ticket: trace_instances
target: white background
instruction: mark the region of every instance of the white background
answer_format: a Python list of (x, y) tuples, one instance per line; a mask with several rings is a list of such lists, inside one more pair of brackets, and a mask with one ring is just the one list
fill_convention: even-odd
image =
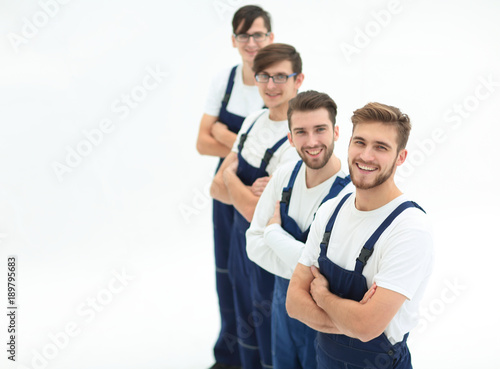
[[(207, 192), (216, 160), (198, 155), (195, 142), (210, 80), (220, 69), (236, 64), (240, 57), (230, 42), (233, 11), (250, 2), (233, 0), (160, 1), (76, 1), (41, 7), (50, 1), (0, 1), (0, 297), (0, 368), (7, 367), (7, 255), (17, 255), (18, 281), (17, 362), (20, 368), (206, 368), (212, 364), (212, 348), (219, 322), (215, 290), (211, 224), (211, 205)], [(424, 319), (410, 336), (414, 368), (500, 368), (497, 352), (500, 343), (496, 280), (492, 277), (499, 260), (497, 144), (500, 120), (500, 3), (493, 0), (459, 1), (401, 0), (392, 8), (389, 1), (289, 1), (257, 3), (272, 13), (275, 41), (293, 44), (302, 55), (306, 79), (301, 90), (313, 89), (329, 93), (339, 105), (338, 123), (342, 134), (335, 153), (345, 160), (352, 111), (373, 100), (400, 107), (413, 121), (408, 160), (400, 170), (399, 186), (426, 209), (434, 225), (437, 265), (423, 305)], [(113, 128), (88, 147), (84, 133), (96, 130), (104, 119)], [(156, 83), (149, 79), (148, 91), (141, 86), (151, 69), (159, 72)], [(122, 99), (135, 92), (137, 106), (127, 110)], [(70, 151), (78, 149), (87, 156), (67, 159)], [(55, 164), (68, 169), (56, 175)], [(349, 43), (356, 53), (343, 52)], [(66, 338), (65, 328), (73, 335)]]

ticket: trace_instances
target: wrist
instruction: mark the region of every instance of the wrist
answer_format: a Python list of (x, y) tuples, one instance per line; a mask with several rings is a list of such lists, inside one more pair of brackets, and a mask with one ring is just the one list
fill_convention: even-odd
[(324, 306), (326, 306), (328, 302), (329, 298), (329, 297), (331, 294), (327, 288), (322, 288), (319, 292), (317, 298), (317, 304), (320, 308), (324, 309)]
[(226, 169), (223, 173), (223, 179), (226, 185), (231, 181), (231, 179), (237, 174), (230, 168), (226, 168)]

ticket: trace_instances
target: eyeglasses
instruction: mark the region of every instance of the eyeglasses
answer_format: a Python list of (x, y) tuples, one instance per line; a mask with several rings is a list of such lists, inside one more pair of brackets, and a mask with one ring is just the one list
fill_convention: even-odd
[(269, 79), (271, 78), (275, 84), (283, 84), (287, 82), (288, 78), (297, 75), (297, 73), (293, 73), (289, 75), (280, 74), (272, 76), (263, 73), (259, 73), (254, 75), (257, 82), (262, 83), (268, 83)]
[(261, 42), (265, 40), (270, 34), (270, 32), (265, 33), (259, 32), (257, 32), (253, 34), (244, 34), (246, 33), (238, 34), (234, 34), (236, 41), (243, 43), (249, 42), (251, 36), (254, 40), (256, 42)]

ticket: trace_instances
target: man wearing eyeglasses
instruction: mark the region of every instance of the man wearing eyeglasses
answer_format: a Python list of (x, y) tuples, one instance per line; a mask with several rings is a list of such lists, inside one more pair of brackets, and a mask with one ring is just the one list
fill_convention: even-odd
[(234, 299), (237, 318), (237, 340), (243, 367), (248, 369), (272, 367), (271, 340), (271, 307), (274, 283), (274, 276), (249, 260), (246, 251), (245, 233), (248, 228), (259, 198), (251, 188), (267, 183), (268, 178), (281, 164), (299, 159), (297, 152), (289, 143), (287, 139), (288, 130), (287, 113), (289, 100), (295, 96), (304, 79), (300, 55), (292, 46), (283, 44), (271, 44), (260, 50), (255, 58), (253, 67), (260, 95), (268, 109), (260, 110), (250, 115), (244, 122), (231, 152), (225, 159), (215, 177), (211, 187), (211, 195), (216, 199), (227, 204), (231, 204), (236, 208), (231, 236), (231, 245), (229, 263), (229, 276), (233, 285)]
[[(272, 43), (274, 36), (271, 30), (271, 19), (269, 14), (258, 6), (249, 5), (241, 8), (235, 13), (232, 23), (233, 29), (232, 41), (233, 47), (237, 48), (243, 62), (235, 67), (225, 69), (215, 77), (211, 85), (205, 109), (200, 125), (197, 143), (197, 149), (201, 155), (215, 156), (220, 158), (218, 166), (222, 163), (223, 159), (230, 151), (243, 121), (249, 114), (262, 108), (264, 104), (256, 85), (252, 68), (255, 55), (260, 48)], [(216, 281), (221, 321), (221, 329), (214, 348), (214, 354), (216, 362), (211, 369), (236, 369), (240, 367), (239, 351), (232, 346), (232, 337), (236, 337), (236, 321), (232, 291), (232, 286), (228, 276), (228, 262), (230, 243), (229, 237), (232, 227), (234, 208), (215, 200), (213, 204), (214, 244), (216, 271)]]

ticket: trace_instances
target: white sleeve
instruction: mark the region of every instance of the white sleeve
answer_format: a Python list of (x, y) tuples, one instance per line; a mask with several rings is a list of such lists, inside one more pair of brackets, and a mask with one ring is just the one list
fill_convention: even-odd
[(284, 271), (278, 270), (272, 273), (284, 278), (290, 279), (301, 255), (304, 248), (305, 244), (297, 240), (287, 232), (278, 224), (273, 224), (265, 228), (264, 237), (265, 244), (274, 252), (273, 256), (279, 259), (288, 267), (288, 271), (282, 270)]
[[(390, 234), (384, 244), (384, 253), (380, 263), (379, 271), (374, 277), (374, 281), (381, 287), (386, 288), (399, 293), (411, 300), (417, 291), (421, 286), (422, 281), (426, 280), (431, 274), (433, 262), (433, 244), (430, 226), (427, 222), (426, 214), (418, 214), (417, 219), (413, 216), (404, 218), (398, 223), (398, 227)], [(420, 210), (406, 210), (409, 211), (420, 212)], [(422, 220), (420, 223), (418, 219)]]
[(267, 223), (274, 213), (276, 203), (280, 198), (286, 171), (281, 171), (273, 176), (267, 185), (260, 198), (256, 207), (252, 221), (250, 226), (246, 233), (247, 245), (247, 253), (249, 258), (263, 268), (272, 273), (289, 279), (296, 265), (291, 265), (281, 258), (268, 243), (265, 235), (269, 228), (278, 228), (282, 232), (273, 232), (272, 243), (277, 242), (283, 244), (285, 249), (287, 245), (293, 244), (298, 242), (278, 225), (272, 225), (267, 228)]
[(229, 69), (226, 68), (220, 72), (213, 78), (209, 87), (209, 91), (207, 99), (205, 104), (204, 113), (209, 115), (218, 117), (221, 108), (221, 104), (224, 97), (225, 91), (229, 77), (231, 68)]

